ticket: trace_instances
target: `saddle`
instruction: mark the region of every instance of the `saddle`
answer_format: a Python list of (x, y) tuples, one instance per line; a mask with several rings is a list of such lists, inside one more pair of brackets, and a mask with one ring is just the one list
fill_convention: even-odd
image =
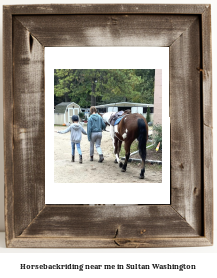
[(112, 114), (109, 120), (110, 124), (110, 125), (114, 126), (118, 124), (119, 124), (119, 123), (123, 117), (124, 116), (127, 114), (131, 114), (131, 112), (128, 108), (128, 110), (122, 111), (120, 111), (116, 113), (113, 115)]

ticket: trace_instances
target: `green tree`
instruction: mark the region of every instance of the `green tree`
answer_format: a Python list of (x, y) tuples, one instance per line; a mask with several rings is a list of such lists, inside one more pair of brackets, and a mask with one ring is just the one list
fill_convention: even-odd
[[(78, 103), (80, 106), (85, 107), (96, 104), (95, 102), (101, 103), (123, 101), (143, 102), (147, 99), (151, 101), (149, 96), (143, 97), (147, 94), (150, 94), (152, 81), (148, 86), (146, 83), (150, 74), (149, 70), (121, 69), (56, 69), (54, 73), (54, 93), (56, 97), (60, 97), (65, 96), (65, 101), (71, 100)], [(146, 103), (150, 103), (147, 100)]]
[(154, 89), (155, 73), (155, 69), (135, 69), (136, 75), (137, 75), (141, 77), (142, 82), (138, 85), (137, 90), (138, 91), (140, 92), (139, 98), (134, 100), (136, 102), (142, 103), (153, 104), (154, 102)]
[(54, 75), (54, 95), (58, 97), (65, 96), (65, 101), (69, 101), (70, 100), (80, 104), (80, 106), (85, 107), (89, 106), (91, 97), (90, 98), (90, 94), (89, 90), (85, 91), (86, 87), (86, 86), (85, 82), (81, 87), (82, 79), (82, 70), (80, 70), (80, 75), (76, 74), (77, 70), (71, 69), (56, 69)]

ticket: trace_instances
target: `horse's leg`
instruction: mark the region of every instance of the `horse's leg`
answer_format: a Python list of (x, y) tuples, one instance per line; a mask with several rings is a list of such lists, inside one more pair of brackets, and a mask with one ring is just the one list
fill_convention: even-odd
[[(114, 151), (114, 153), (115, 155), (117, 151), (116, 146), (117, 143), (116, 142), (117, 139), (114, 137), (114, 127), (112, 126), (110, 126), (110, 135), (112, 139)], [(114, 163), (118, 163), (116, 158), (114, 162)]]
[(115, 162), (118, 163), (119, 163), (120, 159), (119, 158), (119, 154), (121, 149), (122, 141), (121, 141), (117, 139), (116, 140), (117, 144), (116, 142), (117, 149), (115, 154), (116, 156)]
[(123, 165), (121, 161), (119, 165), (119, 166), (122, 167), (122, 170), (120, 171), (124, 172), (126, 171), (127, 165), (130, 155), (130, 147), (132, 142), (126, 142), (125, 140), (125, 160)]
[(142, 158), (142, 166), (140, 176), (139, 178), (142, 179), (144, 179), (145, 167), (145, 162)]
[(119, 154), (121, 150), (122, 141), (119, 140), (118, 143), (118, 157), (119, 159)]
[(114, 161), (114, 163), (119, 163), (119, 157), (118, 148), (119, 140), (116, 138), (115, 137), (113, 141), (114, 145), (114, 153), (116, 157)]
[(145, 168), (146, 152), (146, 144), (148, 129), (144, 120), (143, 119), (139, 119), (138, 121), (138, 125), (139, 133), (138, 137), (139, 145), (138, 143), (139, 149), (139, 153), (142, 160), (142, 166), (140, 176), (139, 178), (142, 179), (144, 179)]

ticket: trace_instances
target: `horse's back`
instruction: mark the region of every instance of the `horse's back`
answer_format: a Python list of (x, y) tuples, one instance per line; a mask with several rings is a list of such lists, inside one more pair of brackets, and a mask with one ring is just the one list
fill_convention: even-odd
[(147, 122), (144, 116), (138, 113), (132, 113), (134, 114), (129, 114), (125, 115), (121, 122), (123, 125), (133, 128), (136, 126), (138, 126), (138, 119), (143, 119), (146, 125), (147, 123)]
[(128, 133), (133, 135), (133, 133), (135, 137), (137, 137), (138, 131), (138, 120), (141, 119), (144, 121), (146, 128), (147, 136), (148, 138), (148, 125), (146, 120), (144, 116), (138, 113), (132, 113), (134, 114), (129, 114), (125, 116), (124, 116), (119, 125), (121, 126), (119, 126), (121, 133), (122, 133), (127, 130)]

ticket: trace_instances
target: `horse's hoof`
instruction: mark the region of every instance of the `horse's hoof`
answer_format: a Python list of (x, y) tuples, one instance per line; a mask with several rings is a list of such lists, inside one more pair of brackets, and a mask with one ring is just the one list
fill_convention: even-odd
[(141, 176), (140, 174), (139, 179), (144, 179), (144, 176)]
[(121, 168), (123, 167), (123, 163), (121, 161), (119, 164), (120, 169)]
[(126, 172), (126, 170), (122, 168), (121, 171), (122, 172)]
[(114, 161), (114, 163), (118, 163), (116, 158)]

